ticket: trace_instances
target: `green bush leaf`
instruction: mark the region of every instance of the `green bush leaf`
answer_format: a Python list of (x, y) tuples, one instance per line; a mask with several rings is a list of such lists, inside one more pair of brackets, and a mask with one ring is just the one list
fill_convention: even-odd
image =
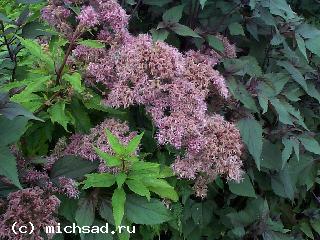
[(105, 45), (97, 40), (81, 40), (83, 41), (79, 41), (78, 44), (92, 48), (104, 48), (105, 46)]
[(136, 136), (131, 140), (130, 141), (126, 147), (126, 153), (129, 154), (134, 153), (138, 148), (142, 138), (144, 134), (145, 133), (142, 133)]
[(84, 184), (83, 189), (87, 189), (93, 187), (98, 187), (105, 188), (110, 187), (115, 184), (116, 181), (115, 176), (109, 173), (94, 173), (90, 174), (87, 174), (86, 176), (86, 180), (83, 181)]
[(0, 115), (0, 124), (1, 128), (0, 135), (0, 146), (8, 145), (17, 142), (26, 130), (27, 122), (28, 124), (28, 119), (24, 117), (17, 117), (12, 120), (10, 120), (5, 117)]
[(174, 201), (178, 201), (179, 198), (177, 193), (172, 186), (168, 184), (166, 180), (161, 179), (145, 178), (146, 179), (142, 179), (145, 186), (151, 191), (155, 193), (164, 198), (166, 198), (170, 199)]
[(50, 115), (50, 116), (52, 123), (58, 122), (61, 126), (63, 126), (66, 131), (68, 131), (67, 126), (67, 125), (73, 121), (72, 116), (65, 108), (65, 102), (63, 101), (59, 101), (54, 104), (54, 105), (50, 107), (47, 111)]
[(213, 35), (209, 35), (206, 37), (209, 44), (213, 49), (218, 50), (216, 51), (224, 52), (225, 48), (224, 50), (224, 45), (222, 41), (215, 36)]
[(95, 147), (96, 148), (94, 148), (99, 157), (101, 158), (105, 161), (106, 165), (112, 167), (116, 166), (120, 166), (121, 165), (121, 161), (117, 156), (113, 156), (107, 153), (102, 151), (99, 149)]
[(16, 164), (16, 159), (10, 151), (8, 147), (2, 146), (0, 146), (0, 175), (5, 177), (9, 179), (14, 185), (21, 189), (22, 189), (22, 187), (19, 181), (18, 172)]
[(180, 5), (173, 7), (165, 11), (162, 17), (164, 22), (173, 23), (178, 23), (180, 20), (182, 16), (184, 5)]
[(262, 148), (263, 143), (262, 140), (262, 128), (260, 124), (255, 120), (246, 118), (247, 119), (242, 119), (238, 122), (238, 126), (241, 133), (241, 136), (248, 149), (250, 153), (254, 158), (258, 169), (260, 169), (260, 165)]
[(233, 181), (229, 181), (228, 183), (230, 191), (235, 194), (239, 196), (254, 197), (256, 197), (255, 191), (248, 175), (246, 173), (243, 177), (244, 179), (239, 183), (237, 183)]
[(150, 191), (148, 189), (141, 180), (127, 180), (126, 183), (130, 190), (137, 194), (141, 196), (147, 197), (148, 200), (150, 200)]
[(83, 92), (85, 88), (82, 85), (81, 79), (82, 79), (81, 75), (78, 73), (76, 72), (72, 74), (64, 74), (63, 77), (64, 80), (70, 83), (70, 84), (74, 89), (76, 91), (80, 93), (82, 93)]
[(117, 137), (113, 134), (112, 133), (112, 132), (107, 129), (104, 131), (106, 131), (106, 135), (109, 143), (112, 148), (112, 149), (115, 153), (120, 154), (120, 155), (125, 153), (125, 149), (124, 145), (122, 145)]
[(86, 174), (90, 173), (97, 169), (99, 165), (99, 161), (94, 161), (92, 162), (90, 161), (77, 156), (64, 156), (55, 162), (52, 167), (50, 173), (50, 177), (52, 181), (58, 181), (60, 177), (65, 177), (75, 179), (79, 179), (83, 178)]
[(245, 36), (245, 35), (242, 25), (236, 22), (232, 23), (228, 26), (231, 36), (232, 35), (241, 35)]
[(128, 195), (126, 203), (126, 217), (132, 222), (136, 224), (142, 224), (151, 225), (160, 224), (164, 222), (171, 221), (172, 217), (169, 211), (162, 202), (158, 200), (153, 198), (149, 201), (145, 198), (137, 196), (132, 195)]
[(190, 28), (187, 26), (177, 23), (175, 24), (171, 27), (171, 30), (178, 34), (178, 35), (183, 36), (188, 36), (198, 38), (202, 38), (199, 35)]
[(320, 146), (316, 139), (313, 138), (309, 136), (300, 136), (298, 137), (300, 141), (305, 148), (307, 150), (313, 153), (320, 155)]
[(116, 226), (120, 226), (124, 215), (124, 211), (126, 199), (126, 195), (123, 189), (124, 188), (116, 188), (114, 192), (112, 198), (112, 203), (113, 213), (115, 224)]

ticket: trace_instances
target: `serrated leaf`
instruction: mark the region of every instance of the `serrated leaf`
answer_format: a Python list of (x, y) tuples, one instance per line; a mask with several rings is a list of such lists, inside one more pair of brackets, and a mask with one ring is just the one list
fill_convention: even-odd
[(142, 224), (151, 225), (160, 224), (164, 222), (171, 221), (172, 217), (169, 211), (162, 202), (158, 200), (152, 198), (149, 202), (146, 198), (133, 195), (128, 195), (126, 203), (126, 217), (132, 222), (136, 224)]
[(16, 186), (21, 189), (22, 189), (22, 187), (19, 181), (18, 172), (16, 163), (16, 159), (7, 146), (0, 146), (0, 176), (4, 176), (5, 177)]
[(127, 178), (127, 175), (125, 173), (119, 172), (121, 173), (118, 173), (115, 177), (118, 187), (118, 188), (122, 188), (123, 185)]
[(305, 57), (306, 61), (308, 61), (308, 59), (306, 51), (306, 47), (304, 39), (301, 37), (302, 36), (296, 33), (295, 36), (298, 47), (299, 50), (304, 57)]
[(284, 67), (289, 73), (292, 77), (298, 84), (302, 86), (305, 91), (309, 91), (308, 90), (307, 84), (305, 79), (299, 70), (290, 63), (286, 61), (278, 61), (278, 65)]
[(99, 157), (102, 158), (105, 162), (107, 166), (112, 167), (118, 166), (121, 165), (121, 159), (120, 161), (119, 157), (111, 155), (107, 153), (102, 151), (99, 149), (95, 147), (94, 148)]
[(124, 215), (124, 211), (126, 199), (126, 195), (123, 189), (124, 188), (116, 188), (114, 192), (112, 198), (112, 203), (113, 213), (115, 224), (116, 226), (120, 226)]
[(93, 187), (98, 187), (105, 188), (110, 187), (115, 184), (116, 181), (115, 176), (109, 173), (91, 173), (93, 174), (88, 174), (87, 173), (86, 178), (83, 182), (84, 184), (83, 189), (87, 189)]
[(247, 146), (250, 153), (254, 158), (258, 169), (260, 170), (261, 155), (263, 142), (262, 141), (262, 128), (261, 126), (256, 120), (252, 119), (241, 119), (238, 123), (239, 131), (240, 129), (241, 136), (246, 145)]
[(243, 177), (243, 180), (238, 183), (237, 183), (233, 181), (228, 181), (229, 188), (231, 192), (239, 196), (252, 197), (256, 197), (255, 191), (248, 175), (246, 173)]
[(131, 140), (130, 141), (127, 145), (126, 148), (126, 152), (127, 154), (131, 154), (135, 152), (138, 148), (142, 138), (144, 134), (144, 132), (142, 132), (142, 133), (136, 136)]
[(70, 114), (70, 113), (65, 110), (65, 102), (63, 101), (59, 101), (54, 104), (54, 105), (49, 108), (48, 108), (47, 112), (50, 114), (50, 118), (53, 124), (54, 123), (58, 123), (62, 126), (63, 126), (66, 131), (68, 131), (67, 126), (68, 124), (72, 122), (72, 120)]
[(284, 146), (284, 148), (282, 152), (282, 168), (284, 167), (287, 161), (290, 157), (293, 150), (293, 143), (290, 139), (284, 138), (282, 138), (282, 142)]
[(259, 112), (258, 111), (256, 104), (254, 100), (250, 94), (243, 85), (242, 83), (237, 83), (235, 79), (234, 78), (230, 78), (228, 82), (229, 89), (233, 96), (237, 99), (247, 108), (255, 112)]
[(229, 30), (231, 35), (241, 35), (245, 36), (245, 35), (242, 25), (237, 22), (233, 22), (235, 23), (231, 23), (228, 27)]
[(125, 147), (121, 144), (119, 139), (113, 134), (112, 133), (110, 130), (106, 129), (105, 132), (106, 130), (106, 135), (109, 143), (113, 151), (118, 154), (124, 154), (125, 152)]
[(274, 107), (279, 116), (279, 120), (283, 123), (286, 124), (293, 125), (292, 118), (289, 113), (284, 104), (278, 99), (275, 98), (270, 100), (271, 103)]
[(20, 37), (18, 37), (18, 38), (23, 46), (28, 50), (30, 54), (34, 56), (36, 61), (43, 62), (45, 63), (49, 70), (54, 71), (55, 69), (54, 61), (53, 60), (48, 54), (43, 51), (40, 45), (35, 41), (28, 39), (24, 39)]
[(309, 50), (313, 53), (319, 56), (320, 56), (320, 45), (319, 38), (312, 38), (305, 41), (306, 46), (308, 49)]
[(81, 40), (83, 41), (79, 41), (78, 44), (92, 48), (104, 48), (105, 46), (105, 45), (97, 40)]
[(70, 83), (70, 84), (73, 88), (73, 89), (79, 93), (81, 93), (83, 92), (85, 88), (82, 85), (81, 79), (82, 79), (81, 75), (78, 73), (76, 72), (72, 74), (65, 74), (63, 75), (63, 79), (69, 83)]
[(307, 150), (318, 155), (320, 155), (320, 146), (317, 140), (309, 136), (299, 136), (298, 138), (303, 146), (304, 146), (306, 150)]
[(130, 190), (139, 195), (142, 196), (146, 197), (149, 201), (150, 199), (150, 192), (146, 186), (145, 186), (141, 180), (127, 180), (126, 183)]
[(165, 11), (162, 17), (164, 22), (171, 23), (178, 23), (180, 20), (182, 16), (184, 5), (177, 5), (179, 6), (175, 6)]
[(206, 38), (210, 46), (214, 49), (221, 52), (224, 52), (225, 48), (224, 50), (224, 45), (222, 41), (215, 36), (213, 35), (208, 35)]
[(178, 23), (174, 24), (171, 28), (171, 30), (178, 34), (178, 35), (183, 36), (188, 36), (197, 38), (201, 38), (202, 37), (197, 34), (197, 33), (187, 26)]
[(162, 179), (146, 178), (141, 180), (143, 181), (143, 182), (146, 187), (151, 191), (157, 194), (161, 197), (170, 199), (174, 201), (178, 201), (179, 198), (177, 193), (172, 186), (168, 184), (168, 182)]

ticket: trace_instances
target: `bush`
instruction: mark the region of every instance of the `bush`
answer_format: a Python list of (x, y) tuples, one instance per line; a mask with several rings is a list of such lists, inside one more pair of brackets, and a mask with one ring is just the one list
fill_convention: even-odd
[[(320, 7), (317, 1), (277, 0), (176, 0), (48, 0), (20, 0), (12, 1), (0, 0), (0, 145), (0, 239), (170, 239), (174, 240), (229, 239), (319, 239), (320, 227), (318, 173), (320, 149), (318, 132), (320, 97), (319, 86), (320, 32), (318, 19)], [(103, 227), (107, 221), (113, 233), (66, 233), (48, 234), (46, 226)], [(32, 234), (15, 234), (11, 228), (28, 225), (31, 221), (36, 229)], [(131, 226), (131, 231), (119, 232), (119, 226)]]

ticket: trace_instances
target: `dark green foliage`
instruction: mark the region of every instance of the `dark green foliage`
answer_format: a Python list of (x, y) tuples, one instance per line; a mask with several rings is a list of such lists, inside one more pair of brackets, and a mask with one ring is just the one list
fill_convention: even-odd
[[(84, 184), (79, 199), (73, 200), (60, 196), (59, 218), (64, 225), (75, 222), (79, 225), (102, 225), (107, 221), (112, 229), (119, 225), (137, 226), (137, 234), (130, 235), (130, 239), (149, 240), (161, 238), (174, 240), (253, 239), (273, 240), (292, 239), (320, 239), (320, 174), (319, 170), (320, 148), (319, 142), (320, 116), (320, 4), (314, 0), (166, 0), (120, 1), (130, 15), (130, 29), (134, 34), (150, 32), (154, 40), (165, 41), (183, 51), (209, 46), (221, 53), (227, 51), (216, 34), (226, 35), (237, 48), (237, 59), (224, 59), (217, 67), (226, 79), (230, 92), (237, 103), (221, 109), (222, 114), (236, 122), (246, 147), (243, 157), (245, 175), (243, 182), (237, 183), (218, 178), (209, 186), (207, 199), (196, 198), (191, 187), (193, 182), (174, 178), (169, 167), (178, 151), (168, 146), (158, 146), (154, 138), (155, 129), (141, 107), (126, 109), (112, 109), (102, 106), (100, 93), (84, 84), (83, 66), (70, 67), (62, 64), (70, 43), (56, 33), (40, 20), (40, 9), (47, 3), (39, 0), (24, 0), (12, 1), (0, 0), (0, 176), (8, 179), (10, 184), (0, 178), (0, 197), (5, 199), (9, 193), (22, 188), (15, 155), (12, 150), (12, 145), (18, 146), (26, 156), (31, 158), (47, 155), (52, 151), (59, 138), (75, 132), (86, 133), (104, 118), (112, 116), (129, 122), (131, 130), (145, 133), (138, 136), (125, 146), (107, 130), (107, 136), (115, 154), (111, 155), (96, 148), (99, 156), (110, 166), (121, 167), (121, 172), (115, 175), (107, 173), (93, 173), (98, 167), (98, 162), (90, 162), (74, 156), (66, 156), (58, 160), (50, 173), (51, 180), (56, 184), (60, 176), (70, 177)], [(54, 239), (129, 239), (128, 235), (58, 235)], [(97, 49), (105, 46), (96, 40), (80, 40), (79, 44)], [(49, 40), (47, 50), (39, 44), (38, 36), (46, 36)], [(141, 142), (139, 155), (133, 155)]]

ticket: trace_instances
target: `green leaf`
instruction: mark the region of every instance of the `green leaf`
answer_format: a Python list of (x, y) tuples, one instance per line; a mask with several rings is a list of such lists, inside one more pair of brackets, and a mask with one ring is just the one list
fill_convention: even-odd
[(107, 166), (112, 167), (119, 166), (121, 165), (121, 161), (117, 156), (113, 156), (107, 153), (102, 151), (99, 149), (95, 147), (94, 148), (99, 157), (103, 159), (105, 162)]
[(16, 159), (11, 152), (8, 147), (2, 146), (0, 146), (0, 175), (5, 177), (11, 181), (14, 185), (21, 189), (22, 189), (22, 187), (19, 181), (18, 172), (16, 164)]
[(50, 107), (47, 111), (50, 115), (50, 116), (52, 123), (58, 122), (61, 126), (63, 126), (66, 131), (68, 131), (67, 126), (68, 124), (72, 122), (71, 114), (67, 111), (65, 109), (65, 102), (63, 101), (59, 101), (54, 104), (54, 105)]
[(307, 222), (304, 221), (300, 223), (300, 228), (301, 230), (308, 238), (313, 239), (314, 239), (314, 238), (311, 227), (310, 226)]
[(77, 225), (81, 227), (86, 226), (90, 226), (93, 224), (95, 216), (95, 213), (94, 204), (92, 200), (87, 198), (84, 198), (80, 200), (78, 206), (79, 206), (75, 214), (75, 218)]
[(134, 163), (131, 167), (131, 171), (129, 174), (129, 178), (139, 179), (146, 178), (164, 178), (174, 176), (174, 174), (171, 168), (166, 166), (163, 166), (159, 165), (161, 164), (148, 162), (139, 161)]
[(100, 162), (96, 161), (89, 161), (80, 157), (76, 156), (64, 156), (56, 161), (53, 165), (50, 172), (50, 177), (52, 181), (58, 181), (60, 177), (65, 177), (73, 179), (80, 179), (84, 177), (85, 175), (94, 171), (98, 168)]
[(117, 181), (118, 188), (122, 188), (123, 185), (127, 178), (127, 175), (125, 173), (121, 173), (121, 172), (117, 174), (115, 178), (116, 178), (116, 183)]
[(92, 48), (104, 48), (105, 46), (105, 45), (97, 40), (81, 40), (83, 41), (79, 41), (78, 44)]
[(124, 215), (124, 211), (126, 199), (126, 195), (123, 189), (124, 188), (116, 188), (114, 192), (112, 198), (112, 205), (114, 218), (115, 224), (116, 226), (120, 226)]
[(131, 140), (130, 141), (126, 147), (126, 153), (129, 154), (134, 153), (138, 148), (142, 138), (144, 134), (145, 133), (142, 133), (136, 136)]
[(162, 17), (164, 22), (171, 23), (178, 23), (180, 20), (181, 19), (184, 7), (184, 5), (177, 5), (179, 6), (175, 6), (165, 11)]
[(183, 36), (188, 36), (197, 38), (201, 38), (201, 36), (200, 36), (190, 28), (187, 26), (177, 23), (175, 23), (171, 28), (171, 30), (178, 34), (178, 35)]
[(35, 41), (28, 39), (24, 39), (20, 37), (18, 37), (18, 38), (23, 46), (34, 56), (36, 61), (45, 63), (45, 67), (46, 66), (50, 67), (48, 69), (53, 72), (55, 69), (54, 61), (53, 60), (49, 55), (44, 52), (43, 51), (40, 45)]
[(93, 187), (98, 187), (105, 188), (110, 187), (115, 184), (116, 181), (115, 176), (109, 173), (91, 173), (93, 174), (88, 174), (87, 173), (86, 178), (83, 182), (84, 184), (83, 189), (87, 189)]
[(82, 79), (80, 74), (76, 72), (72, 74), (64, 74), (63, 77), (64, 80), (70, 83), (70, 84), (73, 88), (73, 89), (79, 93), (81, 93), (83, 92), (85, 88), (82, 85), (81, 79)]
[(309, 151), (318, 155), (320, 155), (320, 146), (317, 140), (309, 136), (302, 136), (304, 135), (298, 137), (298, 138), (307, 151)]
[(289, 73), (292, 77), (298, 84), (302, 86), (305, 91), (308, 91), (308, 87), (305, 79), (299, 70), (296, 68), (290, 63), (286, 61), (278, 61), (278, 65), (284, 67)]
[(236, 22), (232, 23), (228, 26), (231, 36), (232, 35), (241, 35), (245, 36), (245, 35), (242, 25)]
[(214, 203), (210, 201), (205, 201), (207, 202), (198, 202), (192, 205), (191, 210), (191, 214), (192, 218), (196, 225), (198, 225), (202, 227), (203, 228), (207, 226), (210, 222), (213, 216), (214, 204)]
[(203, 9), (207, 1), (208, 0), (199, 0), (200, 4), (202, 8)]
[(304, 56), (307, 61), (308, 61), (308, 59), (306, 51), (306, 46), (304, 41), (300, 34), (296, 33), (295, 36), (299, 50), (303, 56)]
[(141, 196), (147, 197), (148, 200), (150, 200), (150, 191), (148, 189), (141, 180), (127, 180), (126, 183), (130, 190), (137, 194)]
[(287, 198), (293, 201), (295, 189), (295, 185), (290, 175), (288, 167), (287, 166), (289, 165), (286, 165), (286, 167), (276, 175), (272, 176), (271, 181), (271, 185), (273, 190), (276, 195)]
[(290, 157), (293, 150), (293, 144), (294, 144), (291, 140), (286, 138), (282, 138), (282, 142), (284, 146), (284, 148), (282, 152), (282, 168), (284, 167), (287, 161)]
[(165, 41), (167, 38), (169, 34), (169, 31), (165, 29), (154, 29), (154, 28), (150, 30), (154, 42), (159, 41)]
[(0, 135), (0, 146), (7, 145), (17, 142), (27, 129), (26, 127), (28, 122), (28, 119), (24, 117), (17, 117), (12, 120), (10, 120), (0, 115), (0, 124), (1, 128)]
[(229, 188), (231, 192), (239, 196), (252, 197), (256, 197), (255, 191), (248, 175), (246, 173), (243, 177), (245, 178), (239, 183), (237, 183), (233, 181), (228, 181)]
[(210, 46), (214, 49), (221, 52), (224, 52), (225, 48), (224, 50), (224, 45), (222, 41), (215, 36), (213, 35), (207, 35), (207, 37), (206, 38)]
[(151, 191), (157, 194), (161, 197), (170, 199), (174, 201), (178, 201), (179, 198), (177, 193), (172, 186), (168, 184), (168, 182), (162, 179), (144, 178), (146, 179), (142, 179), (143, 182), (146, 187)]
[(128, 195), (126, 203), (126, 217), (132, 222), (136, 224), (140, 224), (153, 225), (160, 224), (171, 220), (172, 217), (169, 211), (162, 202), (158, 200), (153, 198), (149, 201), (145, 198), (133, 195)]
[(241, 136), (248, 149), (250, 153), (254, 158), (258, 169), (260, 170), (260, 166), (262, 147), (263, 144), (262, 139), (262, 128), (260, 124), (255, 120), (246, 118), (247, 119), (242, 119), (238, 122), (238, 126), (241, 134)]
[(292, 118), (285, 106), (279, 99), (278, 99), (275, 98), (270, 100), (271, 103), (274, 107), (279, 116), (279, 120), (283, 123), (286, 124), (293, 125)]
[(313, 53), (319, 56), (320, 56), (320, 41), (319, 43), (318, 38), (312, 38), (305, 41), (305, 43), (307, 48)]
[(243, 85), (242, 83), (237, 83), (235, 79), (234, 78), (230, 78), (228, 82), (229, 89), (233, 96), (242, 103), (245, 107), (255, 112), (259, 112), (258, 111), (256, 104), (254, 100), (250, 94)]
[(113, 134), (112, 133), (112, 132), (107, 129), (104, 131), (106, 131), (106, 135), (109, 143), (112, 148), (113, 151), (118, 154), (123, 154), (125, 153), (125, 149), (124, 145), (121, 144), (119, 139)]
[(113, 225), (115, 225), (111, 206), (111, 202), (110, 201), (106, 199), (102, 199), (101, 202), (99, 210), (100, 215), (103, 219), (107, 220), (107, 222)]

